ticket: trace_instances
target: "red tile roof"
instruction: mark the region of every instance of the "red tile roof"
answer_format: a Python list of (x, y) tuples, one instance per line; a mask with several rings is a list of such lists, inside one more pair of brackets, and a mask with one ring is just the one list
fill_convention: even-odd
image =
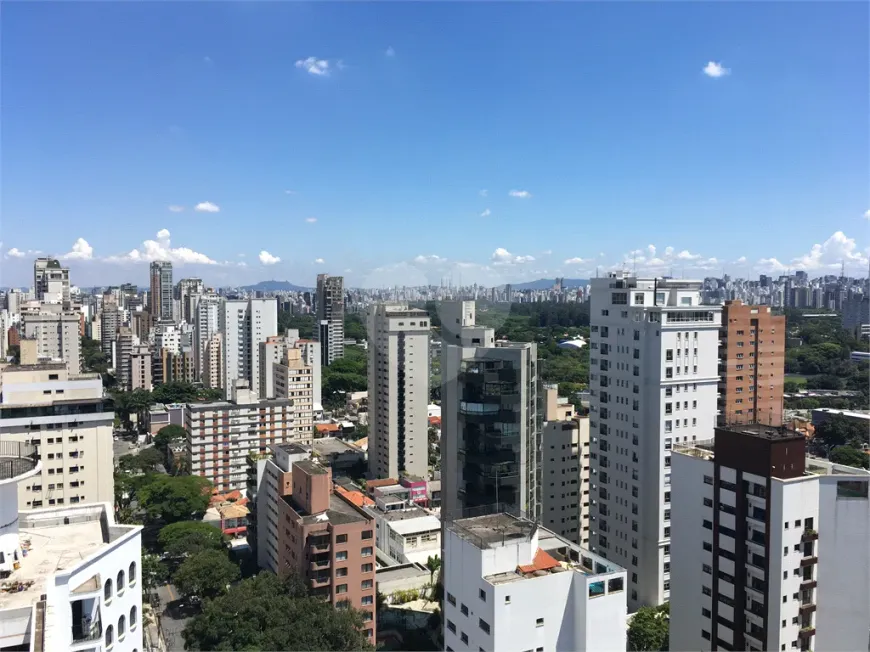
[(522, 565), (518, 566), (518, 570), (522, 573), (532, 573), (539, 570), (549, 570), (560, 565), (557, 561), (545, 551), (539, 548), (536, 553), (532, 564), (528, 565)]

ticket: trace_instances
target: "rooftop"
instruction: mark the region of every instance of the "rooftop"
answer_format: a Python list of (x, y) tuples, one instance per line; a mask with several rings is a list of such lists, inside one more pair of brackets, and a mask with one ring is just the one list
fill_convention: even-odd
[(311, 445), (315, 452), (321, 455), (336, 455), (346, 453), (360, 454), (360, 449), (341, 440), (331, 437), (314, 439)]
[(783, 441), (793, 439), (803, 439), (803, 435), (795, 431), (783, 426), (778, 427), (761, 424), (746, 424), (726, 426), (721, 428), (717, 428), (717, 430), (726, 430), (736, 433), (755, 437), (772, 441)]
[[(29, 606), (38, 601), (45, 590), (45, 582), (58, 572), (71, 571), (79, 564), (119, 537), (137, 530), (142, 526), (120, 526), (104, 524), (101, 519), (106, 510), (106, 505), (91, 505), (75, 508), (39, 510), (19, 515), (19, 539), (23, 553), (20, 568), (0, 583), (0, 609), (14, 609)], [(70, 587), (74, 590), (87, 590), (83, 587)]]
[(504, 513), (499, 513), (456, 520), (447, 527), (459, 536), (470, 541), (480, 548), (492, 548), (505, 545), (510, 542), (522, 539), (530, 539), (537, 527), (533, 522)]
[(327, 510), (318, 514), (307, 514), (293, 499), (292, 494), (284, 495), (283, 499), (302, 520), (304, 525), (313, 525), (319, 523), (329, 523), (333, 525), (342, 525), (357, 522), (367, 522), (371, 520), (335, 493), (331, 493)]
[(270, 446), (271, 449), (276, 450), (280, 450), (289, 454), (306, 454), (309, 452), (306, 448), (299, 444), (293, 443), (283, 443), (279, 444), (275, 444)]
[(306, 460), (294, 463), (294, 466), (310, 475), (321, 475), (327, 473), (327, 469), (315, 461)]

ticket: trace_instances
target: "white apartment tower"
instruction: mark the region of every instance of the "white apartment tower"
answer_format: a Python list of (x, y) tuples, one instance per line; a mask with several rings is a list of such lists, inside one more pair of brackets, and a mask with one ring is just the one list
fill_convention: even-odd
[(260, 343), (278, 334), (277, 317), (277, 299), (251, 299), (241, 300), (223, 300), (219, 314), (219, 329), (223, 336), (223, 381), (222, 386), (227, 397), (236, 380), (247, 381), (256, 400), (260, 397)]
[(34, 299), (50, 303), (59, 303), (68, 309), (70, 305), (70, 288), (69, 269), (62, 267), (56, 259), (48, 257), (40, 257), (34, 263)]
[(327, 366), (337, 359), (344, 357), (344, 300), (343, 277), (320, 274), (317, 277), (316, 300), (316, 312), (317, 322), (314, 335), (321, 345), (321, 354), (322, 366)]
[(804, 435), (784, 428), (753, 424), (718, 428), (714, 440), (681, 443), (674, 446), (673, 465), (672, 578), (670, 628), (670, 650), (837, 651), (867, 649), (870, 622), (870, 472), (805, 457)]
[(173, 321), (173, 274), (172, 263), (168, 261), (155, 261), (150, 264), (150, 292), (149, 299), (151, 316), (154, 321)]
[(442, 302), (440, 309), (442, 328), (442, 509), (447, 518), (456, 518), (468, 514), (470, 509), (499, 505), (504, 509), (516, 510), (535, 520), (540, 520), (542, 504), (541, 432), (543, 415), (539, 408), (539, 384), (536, 343), (495, 342), (493, 329), (475, 325), (475, 303), (470, 301)]
[(550, 651), (555, 650), (625, 652), (627, 635), (626, 570), (528, 520), (503, 513), (496, 513), (446, 522), (444, 538), (444, 576), (443, 629), (445, 650)]
[(629, 608), (632, 612), (642, 605), (656, 605), (669, 600), (671, 487), (670, 454), (674, 442), (712, 439), (717, 413), (718, 351), (721, 306), (700, 306), (701, 281), (635, 278), (623, 272), (591, 280), (590, 425), (593, 452), (590, 527), (590, 548), (629, 570)]
[(191, 302), (194, 298), (198, 299), (193, 308), (193, 324), (194, 328), (193, 343), (194, 355), (197, 372), (197, 377), (201, 382), (206, 383), (205, 376), (205, 370), (207, 362), (207, 355), (206, 351), (209, 343), (215, 334), (219, 332), (220, 324), (221, 298), (213, 294), (205, 294), (197, 297), (191, 297)]
[(39, 474), (30, 478), (19, 487), (19, 511), (50, 507), (114, 501), (114, 472), (112, 435), (114, 412), (111, 401), (103, 397), (102, 381), (99, 374), (71, 375), (64, 363), (6, 367), (2, 373), (2, 401), (0, 405), (0, 441), (17, 442), (35, 447), (41, 465)]
[(22, 334), (24, 338), (36, 340), (37, 357), (50, 361), (62, 361), (66, 363), (73, 374), (78, 373), (81, 369), (80, 340), (80, 318), (78, 313), (64, 311), (60, 311), (60, 306), (43, 305), (37, 312), (28, 312), (22, 313)]
[(369, 456), (369, 470), (374, 478), (397, 478), (402, 474), (428, 479), (429, 332), (430, 326), (428, 312), (410, 308), (405, 304), (376, 304), (371, 307), (368, 317), (369, 353), (368, 373), (370, 433)]

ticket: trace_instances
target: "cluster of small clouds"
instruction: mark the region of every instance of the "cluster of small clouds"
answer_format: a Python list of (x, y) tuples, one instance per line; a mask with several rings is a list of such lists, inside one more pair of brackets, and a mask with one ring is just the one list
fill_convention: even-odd
[[(196, 212), (216, 213), (220, 212), (220, 207), (214, 203), (209, 201), (205, 201), (196, 204), (192, 209)], [(180, 213), (185, 211), (185, 207), (181, 205), (173, 204), (168, 206), (168, 211), (175, 213)]]
[(510, 265), (520, 265), (532, 262), (536, 259), (530, 255), (515, 255), (504, 248), (498, 247), (493, 253), (490, 259), (492, 264), (497, 266)]
[(267, 266), (276, 264), (281, 262), (281, 258), (273, 255), (264, 250), (259, 253), (259, 259), (262, 264)]
[(866, 251), (859, 250), (855, 239), (847, 237), (843, 231), (837, 231), (821, 244), (814, 244), (807, 254), (794, 258), (789, 263), (784, 263), (775, 258), (761, 258), (754, 267), (759, 271), (773, 273), (783, 272), (787, 270), (826, 271), (836, 271), (842, 264), (851, 269), (862, 268), (866, 270), (870, 262)]

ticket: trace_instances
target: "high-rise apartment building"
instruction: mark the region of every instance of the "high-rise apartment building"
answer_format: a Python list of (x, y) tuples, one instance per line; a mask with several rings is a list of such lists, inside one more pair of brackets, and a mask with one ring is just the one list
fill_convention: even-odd
[(152, 378), (152, 356), (149, 346), (140, 344), (132, 347), (129, 358), (129, 366), (130, 388), (132, 392), (138, 389), (143, 389), (151, 391), (153, 387)]
[(220, 492), (245, 488), (247, 479), (247, 456), (252, 453), (265, 453), (271, 444), (290, 442), (307, 443), (311, 441), (311, 428), (301, 434), (297, 425), (297, 413), (293, 401), (289, 399), (258, 400), (251, 390), (246, 387), (246, 381), (239, 381), (232, 389), (230, 401), (190, 404), (185, 411), (187, 438), (186, 454), (190, 463), (191, 473), (208, 478)]
[(35, 447), (41, 463), (40, 472), (19, 486), (19, 509), (23, 511), (53, 506), (106, 502), (113, 503), (114, 497), (112, 436), (114, 411), (111, 401), (103, 396), (102, 381), (99, 374), (71, 375), (64, 363), (5, 367), (2, 373), (3, 390), (0, 405), (0, 439), (4, 442), (19, 442)]
[(117, 361), (116, 373), (119, 385), (124, 390), (131, 391), (131, 358), (133, 347), (136, 342), (132, 331), (129, 327), (121, 326), (118, 330), (116, 349)]
[(711, 439), (716, 421), (718, 374), (718, 343), (722, 306), (700, 306), (701, 281), (637, 278), (623, 272), (591, 280), (590, 407), (590, 429), (593, 442), (590, 530), (590, 548), (629, 570), (629, 610), (635, 610), (642, 605), (656, 605), (668, 600), (670, 585), (671, 448), (676, 442)]
[(47, 257), (40, 257), (34, 263), (34, 299), (48, 303), (60, 303), (68, 310), (70, 306), (70, 288), (69, 269), (61, 266), (57, 259)]
[(524, 518), (504, 513), (496, 513), (461, 519), (446, 523), (444, 538), (444, 572), (443, 631), (445, 650), (598, 650), (614, 652), (625, 650), (628, 625), (626, 603), (626, 569)]
[(777, 427), (782, 424), (786, 323), (785, 316), (772, 315), (770, 306), (745, 306), (740, 300), (726, 301), (723, 308), (719, 350), (720, 372), (718, 425), (758, 423)]
[(313, 414), (314, 407), (313, 398), (313, 370), (302, 360), (302, 351), (297, 348), (288, 348), (284, 353), (283, 359), (279, 362), (273, 364), (275, 398), (282, 399), (290, 399), (292, 403), (292, 409), (287, 412), (286, 419), (293, 430), (293, 439), (306, 443), (310, 442), (312, 429), (314, 425)]
[(155, 321), (173, 321), (173, 278), (172, 263), (168, 261), (155, 261), (150, 264), (150, 278), (149, 311)]
[(204, 287), (202, 279), (196, 278), (184, 278), (179, 281), (174, 290), (174, 298), (180, 307), (179, 316), (178, 314), (179, 321), (184, 321), (190, 324), (194, 323), (196, 307), (200, 297), (204, 291)]
[(205, 386), (216, 389), (223, 388), (224, 371), (223, 334), (217, 331), (206, 343), (202, 360), (203, 365), (200, 380)]
[(304, 579), (312, 595), (331, 602), (337, 608), (344, 604), (362, 612), (364, 633), (371, 644), (375, 643), (375, 544), (373, 519), (369, 515), (334, 491), (331, 470), (313, 461), (294, 462), (290, 470), (291, 491), (277, 502), (279, 528), (277, 543), (279, 573), (294, 572)]
[(368, 317), (368, 373), (370, 430), (368, 454), (370, 475), (375, 478), (398, 478), (400, 474), (424, 478), (428, 477), (429, 336), (430, 328), (428, 312), (410, 308), (405, 304), (376, 304), (371, 307)]
[(80, 326), (80, 319), (78, 313), (60, 310), (60, 306), (43, 305), (36, 311), (22, 313), (22, 336), (27, 339), (36, 340), (37, 356), (41, 359), (48, 361), (62, 361), (68, 365), (71, 372), (76, 375), (81, 369), (80, 338), (79, 332)]
[(541, 517), (542, 498), (541, 433), (543, 415), (539, 409), (539, 383), (536, 343), (495, 342), (493, 329), (475, 325), (475, 303), (470, 301), (442, 302), (440, 309), (442, 328), (442, 510), (448, 519), (466, 514), (469, 509), (499, 504), (502, 508), (518, 510), (536, 521)]
[(222, 386), (227, 396), (237, 380), (247, 381), (256, 399), (261, 396), (260, 379), (260, 344), (278, 333), (276, 299), (252, 299), (242, 300), (222, 300), (219, 312), (219, 330), (223, 335), (223, 379)]
[(715, 440), (675, 443), (672, 468), (673, 496), (670, 645), (673, 650), (802, 650), (858, 650), (867, 647), (870, 628), (870, 473), (806, 457), (804, 435), (794, 431), (756, 423), (716, 429)]
[(314, 335), (321, 345), (321, 354), (322, 366), (327, 366), (337, 359), (344, 357), (344, 298), (343, 277), (331, 276), (327, 274), (318, 274), (317, 279), (316, 309), (317, 321)]
[(113, 368), (116, 364), (116, 359), (115, 344), (117, 340), (118, 329), (122, 324), (122, 314), (117, 304), (112, 301), (104, 301), (100, 317), (100, 330), (101, 350)]
[(557, 385), (549, 385), (544, 388), (545, 408), (542, 435), (542, 525), (551, 531), (573, 542), (586, 546), (589, 541), (590, 470), (590, 443), (589, 418), (576, 415), (573, 406), (565, 399), (559, 398)]
[(220, 328), (221, 298), (214, 294), (205, 294), (198, 296), (193, 310), (193, 318), (194, 332), (193, 336), (194, 354), (198, 371), (197, 378), (205, 382), (204, 378), (207, 359), (206, 350), (209, 343)]

